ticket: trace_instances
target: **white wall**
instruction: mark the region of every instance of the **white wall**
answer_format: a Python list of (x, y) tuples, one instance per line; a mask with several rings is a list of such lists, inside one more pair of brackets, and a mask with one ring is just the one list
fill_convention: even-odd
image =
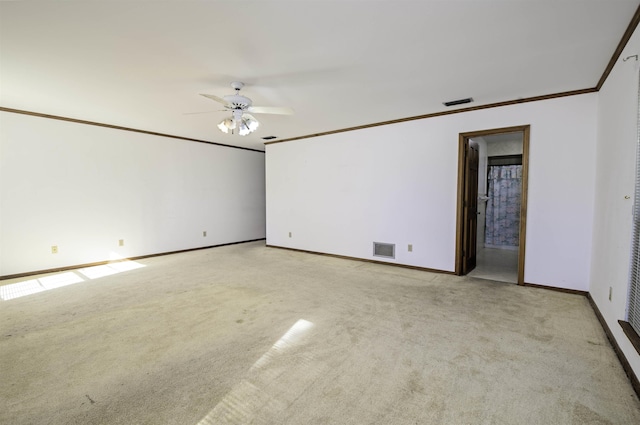
[[(0, 275), (5, 275), (108, 260), (113, 257), (130, 257), (263, 238), (265, 234), (264, 153), (212, 145), (24, 115), (0, 112)], [(59, 246), (59, 254), (51, 254), (51, 245)], [(125, 245), (118, 247), (118, 239), (124, 239)]]
[[(640, 33), (637, 29), (599, 93), (598, 130), (594, 232), (590, 293), (634, 371), (640, 377), (640, 357), (622, 331), (617, 321), (626, 319), (627, 292), (629, 285), (630, 248), (632, 234), (635, 170), (638, 93), (638, 71), (634, 60), (624, 63), (621, 59), (631, 55), (640, 54)], [(610, 286), (612, 290), (612, 299), (608, 299)]]
[[(267, 146), (266, 171), (267, 199), (267, 244), (373, 260), (372, 241), (397, 243), (396, 259), (391, 262), (449, 271), (453, 271), (455, 258), (458, 133), (528, 124), (531, 124), (529, 191), (525, 269), (525, 282), (582, 290), (588, 289), (594, 201), (594, 179), (597, 94), (575, 96), (476, 111), (365, 129)], [(413, 252), (407, 252), (407, 244), (413, 244)]]
[(517, 134), (519, 135), (514, 135), (514, 140), (500, 141), (487, 143), (487, 156), (519, 155), (523, 153), (523, 147), (522, 134)]

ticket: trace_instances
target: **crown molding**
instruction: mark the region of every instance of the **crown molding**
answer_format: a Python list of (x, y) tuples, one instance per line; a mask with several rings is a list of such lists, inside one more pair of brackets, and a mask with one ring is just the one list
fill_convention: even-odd
[(230, 148), (264, 153), (263, 150), (248, 148), (208, 141), (204, 140), (173, 135), (145, 130), (138, 129), (84, 120), (41, 113), (4, 107), (0, 107), (0, 112), (4, 112), (20, 114), (38, 117), (42, 118), (58, 120), (107, 128), (144, 134), (170, 138), (187, 141), (207, 144)]

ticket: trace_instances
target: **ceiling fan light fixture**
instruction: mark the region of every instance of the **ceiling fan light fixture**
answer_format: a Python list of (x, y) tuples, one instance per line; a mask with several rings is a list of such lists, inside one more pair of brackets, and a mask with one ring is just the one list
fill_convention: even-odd
[(259, 126), (260, 125), (259, 121), (252, 116), (252, 115), (245, 113), (243, 116), (243, 120), (248, 126), (251, 131), (255, 131)]
[(236, 127), (236, 121), (232, 118), (225, 118), (217, 126), (223, 133), (228, 134), (230, 130), (233, 131)]
[(239, 135), (244, 136), (250, 134), (258, 128), (260, 124), (252, 115), (248, 114), (243, 114), (240, 122), (239, 131)]

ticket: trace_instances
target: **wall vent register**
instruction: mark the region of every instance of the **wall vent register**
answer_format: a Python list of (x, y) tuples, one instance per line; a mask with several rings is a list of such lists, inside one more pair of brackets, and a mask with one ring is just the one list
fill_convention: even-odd
[(374, 249), (373, 250), (373, 255), (380, 257), (390, 258), (395, 259), (395, 244), (384, 243), (374, 242), (373, 245)]

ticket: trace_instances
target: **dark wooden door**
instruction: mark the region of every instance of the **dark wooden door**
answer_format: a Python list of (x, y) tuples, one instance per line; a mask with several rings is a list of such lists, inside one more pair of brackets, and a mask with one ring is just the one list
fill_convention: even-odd
[(467, 141), (465, 146), (464, 193), (463, 206), (463, 233), (462, 274), (466, 274), (476, 267), (477, 227), (477, 219), (478, 213), (477, 209), (478, 195), (478, 181), (479, 153), (478, 148)]

